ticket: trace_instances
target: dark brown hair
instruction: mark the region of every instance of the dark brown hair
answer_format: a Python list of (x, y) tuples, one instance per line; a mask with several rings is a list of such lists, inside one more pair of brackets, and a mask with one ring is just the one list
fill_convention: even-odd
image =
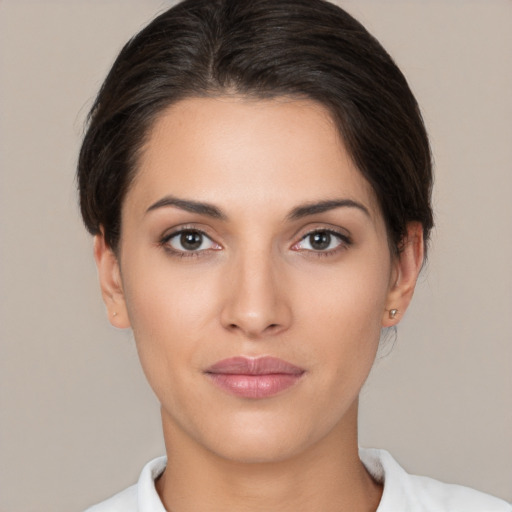
[(89, 123), (78, 160), (78, 181), (82, 216), (89, 231), (95, 235), (103, 228), (106, 241), (113, 249), (117, 248), (121, 231), (120, 219), (122, 202), (137, 170), (137, 160), (150, 128), (159, 114), (170, 105), (186, 97), (236, 94), (259, 98), (286, 96), (312, 99), (324, 105), (330, 112), (354, 162), (373, 188), (383, 213), (392, 247), (398, 251), (409, 221), (418, 221), (422, 224), (426, 241), (433, 224), (430, 202), (432, 183), (432, 164), (428, 139), (417, 103), (402, 73), (379, 43), (362, 25), (343, 10), (324, 0), (185, 0), (159, 16), (124, 46), (102, 86), (89, 115)]

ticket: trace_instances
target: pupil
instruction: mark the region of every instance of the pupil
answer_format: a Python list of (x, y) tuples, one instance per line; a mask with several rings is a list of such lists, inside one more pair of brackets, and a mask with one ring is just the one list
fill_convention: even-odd
[(318, 250), (323, 250), (329, 247), (331, 240), (331, 235), (326, 232), (318, 232), (310, 235), (310, 242), (313, 249)]
[(197, 232), (186, 232), (181, 234), (180, 240), (182, 247), (188, 250), (196, 250), (201, 246), (202, 242), (202, 235)]

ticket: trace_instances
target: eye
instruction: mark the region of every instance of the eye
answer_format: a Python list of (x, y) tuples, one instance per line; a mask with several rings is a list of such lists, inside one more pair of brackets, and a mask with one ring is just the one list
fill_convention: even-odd
[(162, 241), (162, 243), (171, 250), (178, 253), (195, 253), (208, 250), (217, 250), (221, 248), (220, 246), (204, 233), (198, 230), (186, 229), (174, 233), (166, 237)]
[(307, 234), (297, 243), (292, 248), (293, 250), (304, 251), (324, 252), (325, 253), (333, 252), (340, 247), (350, 245), (350, 241), (348, 237), (336, 232), (328, 230), (317, 230)]

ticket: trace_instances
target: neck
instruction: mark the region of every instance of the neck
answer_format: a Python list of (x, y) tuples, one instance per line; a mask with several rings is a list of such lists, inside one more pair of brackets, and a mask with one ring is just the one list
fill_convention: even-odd
[(244, 512), (267, 511), (292, 512), (344, 512), (376, 512), (383, 488), (370, 477), (359, 458), (357, 442), (357, 403), (347, 415), (349, 420), (338, 426), (323, 439), (299, 454), (285, 460), (261, 463), (246, 463), (226, 459), (197, 444), (164, 417), (164, 434), (168, 458), (167, 468), (157, 482), (157, 490), (166, 509), (173, 512), (213, 512), (229, 510)]

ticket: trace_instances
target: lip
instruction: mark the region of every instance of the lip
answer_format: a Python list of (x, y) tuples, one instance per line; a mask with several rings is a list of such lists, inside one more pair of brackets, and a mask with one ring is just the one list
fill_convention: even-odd
[(258, 399), (271, 397), (289, 388), (297, 383), (306, 371), (281, 359), (269, 356), (254, 358), (240, 356), (222, 360), (209, 367), (205, 372), (212, 381), (223, 390), (238, 397)]

